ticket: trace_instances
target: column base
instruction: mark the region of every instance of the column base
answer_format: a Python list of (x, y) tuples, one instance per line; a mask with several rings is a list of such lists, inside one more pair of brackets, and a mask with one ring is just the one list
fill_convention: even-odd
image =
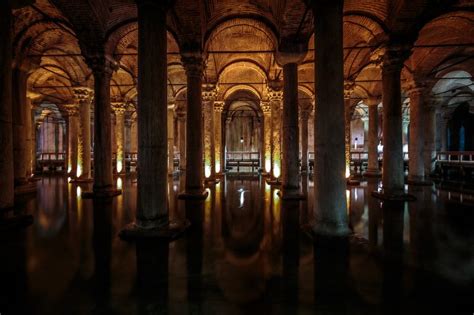
[(122, 194), (122, 190), (120, 189), (108, 189), (106, 190), (98, 190), (90, 192), (83, 192), (81, 195), (82, 198), (85, 199), (106, 198), (109, 198), (117, 196)]
[(205, 185), (208, 186), (212, 186), (217, 184), (221, 181), (220, 180), (214, 177), (215, 178), (208, 178), (204, 180)]
[(299, 189), (283, 189), (283, 190), (278, 192), (277, 194), (279, 195), (282, 200), (305, 200), (307, 197), (300, 192)]
[(69, 181), (69, 183), (76, 184), (84, 184), (93, 182), (93, 179), (91, 178), (74, 178)]
[(372, 170), (368, 169), (367, 171), (363, 173), (363, 176), (366, 177), (370, 177), (377, 178), (382, 176), (382, 173), (378, 170)]
[(36, 183), (32, 182), (27, 182), (25, 183), (14, 187), (14, 192), (15, 196), (22, 195), (31, 194), (35, 194), (37, 191), (37, 187)]
[(36, 182), (41, 180), (41, 177), (36, 175), (29, 177), (28, 181), (31, 182)]
[(352, 232), (349, 227), (347, 223), (345, 224), (341, 224), (333, 222), (325, 221), (314, 221), (313, 223), (308, 225), (306, 229), (308, 233), (313, 239), (313, 240), (319, 237), (334, 238), (345, 238), (349, 236)]
[(133, 222), (127, 225), (120, 231), (119, 236), (122, 240), (131, 242), (136, 241), (148, 239), (157, 239), (166, 241), (170, 242), (175, 240), (184, 234), (185, 230), (190, 226), (190, 222), (187, 220), (183, 221), (170, 221), (164, 225), (150, 228), (146, 228), (139, 225), (135, 222)]
[(349, 186), (358, 186), (360, 185), (360, 181), (353, 178), (347, 178), (346, 180), (346, 184)]
[(7, 232), (16, 230), (21, 229), (27, 227), (33, 223), (33, 216), (31, 215), (17, 215), (12, 217), (0, 219), (0, 232)]
[(181, 193), (178, 195), (178, 199), (183, 200), (205, 200), (208, 196), (209, 195), (208, 191), (204, 191), (206, 190), (202, 191), (185, 191)]
[(282, 183), (281, 182), (279, 179), (272, 179), (270, 178), (266, 180), (266, 182), (268, 185), (275, 186), (281, 186)]
[(381, 191), (373, 191), (371, 195), (376, 198), (379, 199), (386, 201), (415, 201), (416, 197), (410, 194), (409, 194), (402, 192), (390, 192), (392, 193)]

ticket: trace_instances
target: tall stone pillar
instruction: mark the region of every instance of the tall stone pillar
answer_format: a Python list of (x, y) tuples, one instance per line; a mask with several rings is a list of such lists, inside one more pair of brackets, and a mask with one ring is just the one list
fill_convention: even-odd
[(34, 175), (33, 162), (33, 149), (35, 142), (33, 136), (33, 129), (34, 131), (33, 122), (33, 116), (32, 109), (33, 111), (32, 98), (28, 95), (27, 95), (25, 111), (26, 111), (25, 116), (25, 123), (26, 145), (26, 166), (27, 178), (30, 179)]
[(67, 175), (73, 179), (77, 179), (78, 169), (78, 151), (80, 122), (79, 119), (79, 104), (75, 103), (63, 105), (68, 114), (67, 119), (67, 131), (68, 136), (67, 155)]
[(180, 157), (179, 166), (180, 171), (181, 171), (185, 170), (186, 166), (186, 112), (182, 110), (181, 110), (177, 112), (178, 127), (179, 145), (179, 153)]
[(261, 107), (263, 112), (264, 118), (264, 170), (266, 174), (271, 176), (272, 166), (272, 125), (271, 106), (269, 101), (261, 101)]
[(14, 193), (18, 192), (17, 186), (23, 186), (27, 184), (27, 135), (25, 126), (27, 111), (29, 110), (27, 104), (27, 72), (18, 68), (14, 68), (12, 75), (12, 96), (13, 118), (13, 141), (14, 163), (14, 180), (16, 188)]
[(317, 235), (336, 236), (347, 236), (349, 232), (345, 193), (346, 188), (345, 175), (344, 97), (343, 52), (343, 0), (333, 1), (313, 1), (313, 10), (315, 33), (318, 39), (315, 43), (315, 86), (316, 102), (314, 127), (315, 147), (314, 184), (314, 206), (315, 224), (312, 229)]
[(139, 73), (138, 90), (138, 141), (139, 145), (138, 154), (137, 211), (136, 221), (122, 231), (121, 237), (159, 237), (170, 238), (175, 237), (174, 228), (169, 222), (168, 191), (168, 130), (167, 72), (167, 41), (166, 18), (170, 5), (168, 1), (137, 0), (139, 33), (138, 64)]
[(270, 103), (271, 111), (272, 133), (272, 178), (278, 180), (281, 175), (281, 133), (282, 107), (283, 91), (276, 88), (269, 88), (268, 92)]
[(202, 86), (203, 64), (201, 53), (197, 52), (187, 52), (183, 54), (182, 59), (187, 78), (187, 109), (186, 132), (186, 168), (185, 191), (178, 196), (182, 199), (204, 199), (208, 197), (203, 187), (203, 139), (202, 98)]
[(379, 198), (391, 200), (398, 200), (409, 199), (404, 190), (404, 167), (403, 152), (402, 129), (402, 115), (401, 86), (400, 77), (404, 62), (409, 55), (409, 51), (404, 47), (398, 47), (390, 46), (383, 56), (382, 67), (383, 95), (383, 138), (384, 142), (383, 153), (383, 172), (382, 176), (383, 192), (374, 192), (373, 195)]
[(307, 173), (309, 168), (308, 163), (308, 129), (308, 122), (310, 115), (310, 110), (304, 108), (301, 112), (301, 144), (302, 142), (301, 149), (301, 173)]
[[(284, 82), (283, 102), (282, 141), (282, 199), (297, 199), (302, 197), (299, 191), (299, 136), (298, 113), (299, 108), (298, 101), (298, 68), (295, 60), (291, 60), (291, 62), (284, 64), (283, 68)], [(299, 56), (294, 56), (295, 59)]]
[(371, 97), (366, 100), (366, 104), (368, 105), (369, 115), (369, 120), (368, 143), (368, 166), (367, 170), (364, 175), (367, 177), (376, 177), (380, 176), (378, 157), (378, 145), (379, 141), (378, 136), (378, 105), (381, 101), (376, 97)]
[(215, 150), (214, 154), (215, 158), (215, 171), (217, 176), (221, 176), (224, 168), (223, 161), (224, 161), (223, 156), (222, 130), (222, 113), (224, 106), (224, 101), (215, 101), (214, 104), (214, 128), (215, 146)]
[(345, 128), (345, 176), (349, 184), (351, 173), (351, 167), (350, 169), (351, 161), (351, 124), (353, 112), (351, 106), (351, 96), (353, 92), (354, 88), (354, 82), (350, 81), (344, 81), (344, 106)]
[(125, 122), (126, 102), (112, 102), (112, 108), (115, 114), (115, 127), (116, 149), (116, 164), (115, 169), (117, 174), (121, 175), (125, 173), (125, 149), (124, 151), (125, 143)]
[(77, 175), (79, 176), (78, 181), (87, 182), (92, 181), (91, 166), (91, 104), (93, 97), (93, 92), (91, 89), (82, 87), (83, 88), (74, 88), (73, 90), (75, 98), (79, 106), (79, 115), (78, 146), (78, 157), (77, 167), (81, 170), (78, 170)]
[(448, 151), (449, 149), (447, 145), (447, 131), (448, 119), (443, 114), (441, 117), (441, 123), (439, 128), (439, 132), (442, 134), (440, 136), (441, 140), (441, 151)]
[(425, 88), (420, 84), (414, 84), (410, 90), (408, 91), (410, 99), (410, 123), (409, 128), (410, 132), (409, 143), (409, 168), (408, 183), (413, 184), (423, 184), (425, 180), (424, 154), (424, 128), (425, 130), (424, 122), (425, 92)]
[(424, 130), (425, 134), (424, 141), (424, 155), (425, 177), (425, 181), (429, 183), (428, 177), (435, 171), (436, 153), (436, 108), (433, 104), (428, 104), (424, 109)]
[(113, 178), (113, 166), (112, 160), (113, 156), (112, 149), (112, 133), (111, 110), (110, 87), (110, 82), (113, 72), (116, 68), (116, 63), (111, 57), (101, 52), (95, 55), (86, 56), (86, 61), (92, 70), (94, 78), (94, 151), (94, 173), (93, 192), (83, 192), (83, 197), (87, 198), (94, 197), (111, 197), (121, 194), (120, 190), (115, 189)]
[(9, 1), (0, 1), (0, 71), (1, 71), (0, 78), (0, 188), (0, 209), (5, 209), (13, 207), (14, 203), (14, 183), (13, 144), (12, 109), (12, 71), (11, 67), (12, 61), (12, 12)]
[(204, 174), (207, 182), (215, 182), (215, 137), (214, 114), (214, 102), (217, 96), (217, 91), (215, 85), (209, 84), (205, 84), (202, 94), (203, 101), (204, 127)]
[(174, 123), (174, 114), (175, 104), (171, 102), (168, 106), (167, 115), (168, 115), (167, 120), (168, 142), (168, 174), (172, 175), (174, 171), (174, 127), (173, 129)]

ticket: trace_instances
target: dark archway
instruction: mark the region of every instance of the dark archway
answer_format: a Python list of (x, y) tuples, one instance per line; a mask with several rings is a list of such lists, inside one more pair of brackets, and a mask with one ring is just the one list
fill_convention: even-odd
[(474, 113), (471, 113), (469, 104), (466, 102), (459, 105), (454, 111), (451, 118), (448, 122), (447, 134), (449, 151), (474, 151)]

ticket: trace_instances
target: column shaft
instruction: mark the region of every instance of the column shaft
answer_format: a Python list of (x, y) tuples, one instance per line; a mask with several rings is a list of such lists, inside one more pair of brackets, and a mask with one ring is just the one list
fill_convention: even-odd
[(91, 105), (91, 98), (87, 98), (80, 101), (80, 105), (79, 109), (80, 113), (80, 139), (79, 143), (80, 151), (80, 159), (82, 164), (81, 176), (80, 174), (81, 179), (91, 179)]
[(203, 102), (204, 112), (204, 170), (205, 174), (204, 174), (206, 178), (213, 179), (215, 174), (215, 170), (213, 170), (212, 156), (215, 154), (212, 148), (212, 145), (214, 133), (214, 129), (213, 118), (214, 114), (213, 105), (213, 100), (206, 100)]
[(345, 97), (344, 101), (344, 105), (345, 129), (344, 136), (345, 134), (345, 177), (348, 178), (351, 176), (351, 171), (350, 167), (351, 163), (351, 130), (352, 112), (350, 106), (351, 106), (350, 99), (349, 97)]
[(266, 173), (271, 175), (272, 167), (272, 125), (271, 108), (267, 101), (267, 103), (262, 104), (262, 107), (264, 115), (264, 169)]
[(26, 170), (27, 178), (29, 178), (34, 174), (33, 165), (33, 155), (32, 157), (33, 152), (34, 142), (33, 135), (32, 108), (31, 99), (27, 97), (26, 101), (25, 112), (25, 123), (26, 145)]
[(317, 234), (330, 235), (347, 235), (349, 231), (347, 224), (347, 214), (345, 194), (346, 185), (345, 178), (345, 141), (344, 130), (343, 61), (343, 0), (328, 2), (316, 2), (313, 12), (314, 18), (315, 32), (318, 39), (315, 44), (315, 92), (317, 99), (316, 104), (314, 130), (315, 139), (314, 198), (315, 223), (314, 230)]
[(12, 12), (8, 1), (0, 1), (0, 69), (1, 73), (0, 78), (0, 209), (12, 207), (14, 202), (13, 144), (12, 123), (12, 105), (11, 101), (12, 85), (12, 71), (11, 67), (12, 61)]
[(368, 143), (368, 167), (366, 175), (378, 175), (379, 171), (378, 152), (378, 111), (377, 104), (369, 104), (368, 109), (369, 107), (369, 120)]
[(166, 21), (167, 11), (165, 5), (150, 1), (138, 1), (139, 51), (138, 65), (139, 71), (138, 94), (138, 182), (137, 225), (146, 228), (160, 227), (168, 224), (167, 184), (168, 180), (168, 146), (167, 113), (168, 109), (167, 94), (167, 38)]
[(423, 91), (420, 87), (409, 91), (410, 101), (410, 122), (409, 129), (410, 127), (409, 148), (409, 181), (413, 183), (424, 181), (424, 162), (423, 158), (424, 148), (424, 124), (423, 109), (424, 111)]
[(173, 132), (174, 120), (174, 112), (172, 108), (168, 108), (167, 117), (168, 140), (168, 174), (172, 174), (174, 170), (174, 136)]
[(436, 111), (434, 106), (427, 106), (424, 111), (424, 142), (424, 157), (425, 175), (425, 179), (431, 175), (435, 171), (436, 153)]
[(125, 142), (124, 138), (125, 132), (125, 124), (124, 111), (119, 110), (115, 112), (115, 119), (116, 127), (115, 131), (116, 143), (116, 172), (120, 174), (124, 173), (125, 169), (125, 152), (124, 148)]
[(282, 183), (283, 193), (286, 190), (299, 190), (299, 143), (298, 108), (298, 69), (296, 63), (288, 63), (283, 66), (284, 79), (283, 112), (282, 145), (282, 161), (283, 165), (282, 170)]
[(179, 164), (180, 170), (185, 170), (186, 166), (186, 113), (182, 112), (178, 114), (178, 122), (179, 144), (179, 149), (180, 159)]
[(24, 185), (27, 181), (27, 136), (25, 124), (28, 107), (26, 93), (27, 73), (21, 69), (15, 68), (12, 75), (13, 85), (12, 97), (13, 115), (13, 139), (14, 161), (14, 177), (15, 185)]
[(79, 127), (79, 119), (77, 111), (73, 109), (70, 109), (68, 117), (68, 173), (71, 177), (75, 178), (77, 175), (78, 147)]
[(221, 174), (223, 169), (223, 156), (222, 147), (223, 149), (222, 140), (222, 116), (223, 106), (224, 106), (223, 102), (214, 102), (214, 126), (215, 148), (214, 154), (215, 158), (215, 171), (217, 174)]
[(308, 170), (308, 125), (309, 113), (307, 112), (302, 112), (301, 119), (301, 146), (302, 150), (301, 155), (301, 172), (305, 174)]
[(281, 116), (282, 118), (280, 107), (280, 100), (271, 100), (271, 104), (272, 134), (272, 175), (275, 178), (279, 178), (281, 174)]

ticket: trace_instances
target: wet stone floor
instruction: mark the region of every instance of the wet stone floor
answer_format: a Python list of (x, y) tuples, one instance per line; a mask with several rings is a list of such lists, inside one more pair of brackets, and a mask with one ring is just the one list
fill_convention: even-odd
[(304, 178), (302, 188), (309, 198), (302, 202), (284, 202), (279, 199), (278, 190), (269, 186), (259, 177), (229, 177), (209, 189), (209, 197), (203, 202), (178, 201), (177, 196), (183, 181), (177, 179), (169, 184), (170, 218), (190, 220), (191, 225), (184, 235), (175, 242), (163, 244), (155, 241), (128, 243), (119, 239), (118, 234), (125, 225), (134, 220), (136, 208), (136, 184), (130, 177), (117, 179), (117, 186), (124, 188), (124, 194), (113, 199), (100, 201), (80, 199), (80, 192), (91, 187), (69, 184), (64, 177), (46, 177), (38, 181), (38, 195), (24, 199), (15, 211), (34, 215), (34, 222), (28, 228), (0, 233), (0, 314), (292, 314), (474, 314), (474, 196), (430, 187), (408, 187), (409, 192), (418, 198), (415, 202), (382, 203), (369, 194), (378, 188), (379, 181), (373, 180), (347, 190), (348, 215), (353, 233), (349, 240), (317, 238), (309, 233), (313, 214), (313, 182)]

